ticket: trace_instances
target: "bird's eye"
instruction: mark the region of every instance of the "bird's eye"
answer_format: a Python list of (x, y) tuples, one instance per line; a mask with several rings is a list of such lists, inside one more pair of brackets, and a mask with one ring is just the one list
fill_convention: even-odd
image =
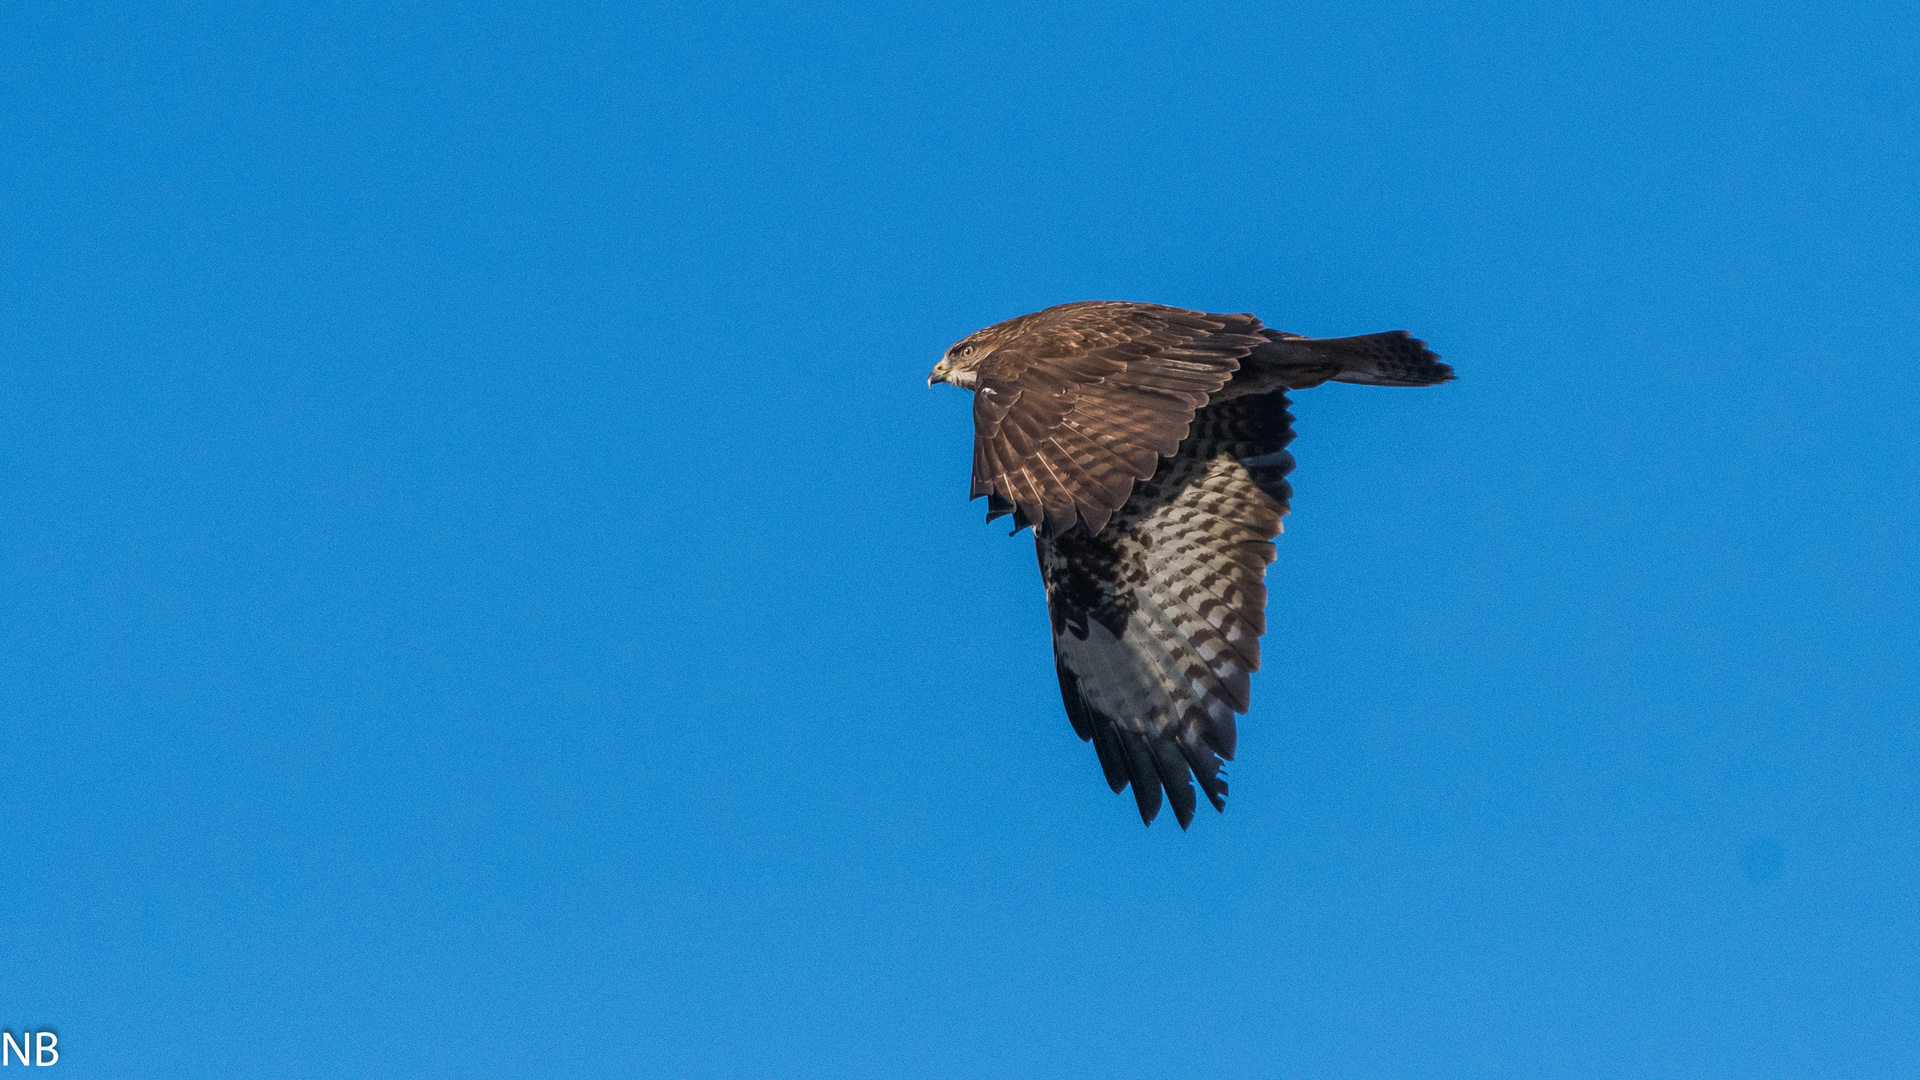
[(966, 358), (971, 357), (974, 352), (974, 346), (967, 346), (962, 349), (960, 356)]

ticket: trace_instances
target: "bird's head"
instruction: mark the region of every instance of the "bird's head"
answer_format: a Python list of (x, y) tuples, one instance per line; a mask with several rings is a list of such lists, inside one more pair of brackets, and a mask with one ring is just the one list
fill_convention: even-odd
[(977, 389), (979, 382), (978, 368), (1003, 341), (1005, 323), (973, 333), (950, 347), (928, 377), (928, 387), (938, 382), (944, 382), (969, 390)]

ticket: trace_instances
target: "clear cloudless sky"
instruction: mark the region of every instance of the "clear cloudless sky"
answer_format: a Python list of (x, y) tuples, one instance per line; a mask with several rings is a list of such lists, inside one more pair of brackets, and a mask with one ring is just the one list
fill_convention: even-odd
[[(1920, 72), (1911, 4), (750, 3), (91, 4), (13, 8), (0, 41), (0, 1028), (55, 1031), (71, 1077), (1896, 1077), (1920, 1070), (1920, 509)], [(1312, 336), (1409, 328), (1457, 366), (1459, 382), (1426, 391), (1331, 385), (1299, 394), (1295, 510), (1270, 575), (1270, 627), (1225, 814), (1143, 827), (1062, 715), (1032, 546), (968, 502), (969, 397), (922, 381), (946, 345), (986, 323), (1080, 298), (1241, 311)]]

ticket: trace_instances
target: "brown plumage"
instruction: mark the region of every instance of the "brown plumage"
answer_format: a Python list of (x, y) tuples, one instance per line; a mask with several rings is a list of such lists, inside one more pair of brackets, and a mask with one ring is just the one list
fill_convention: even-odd
[(1313, 339), (1266, 329), (1252, 314), (1216, 314), (1127, 302), (1082, 302), (1049, 308), (980, 330), (953, 346), (928, 378), (974, 390), (975, 443), (972, 494), (989, 498), (989, 520), (1012, 513), (1016, 529), (1032, 524), (1048, 598), (1062, 698), (1076, 734), (1093, 743), (1109, 784), (1117, 794), (1131, 783), (1143, 821), (1152, 822), (1165, 795), (1184, 829), (1197, 806), (1191, 776), (1218, 810), (1225, 807), (1221, 764), (1234, 756), (1235, 715), (1250, 708), (1249, 674), (1258, 669), (1266, 593), (1264, 578), (1290, 497), (1292, 421), (1285, 392), (1334, 380), (1381, 385), (1425, 386), (1451, 380), (1451, 368), (1403, 331), (1335, 339)]

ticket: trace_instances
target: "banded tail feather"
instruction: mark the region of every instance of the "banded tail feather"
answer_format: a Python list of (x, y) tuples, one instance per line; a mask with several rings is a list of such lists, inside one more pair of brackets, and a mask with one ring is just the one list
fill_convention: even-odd
[(1268, 346), (1282, 363), (1332, 367), (1334, 372), (1326, 377), (1332, 381), (1370, 385), (1419, 387), (1436, 385), (1455, 379), (1451, 368), (1421, 340), (1413, 338), (1408, 331), (1400, 330), (1341, 338), (1305, 338), (1266, 330), (1265, 335), (1275, 344)]
[(1233, 382), (1212, 398), (1214, 404), (1280, 389), (1306, 389), (1328, 381), (1391, 386), (1431, 386), (1453, 380), (1452, 368), (1405, 330), (1341, 338), (1312, 338), (1261, 328), (1268, 342), (1250, 353)]

